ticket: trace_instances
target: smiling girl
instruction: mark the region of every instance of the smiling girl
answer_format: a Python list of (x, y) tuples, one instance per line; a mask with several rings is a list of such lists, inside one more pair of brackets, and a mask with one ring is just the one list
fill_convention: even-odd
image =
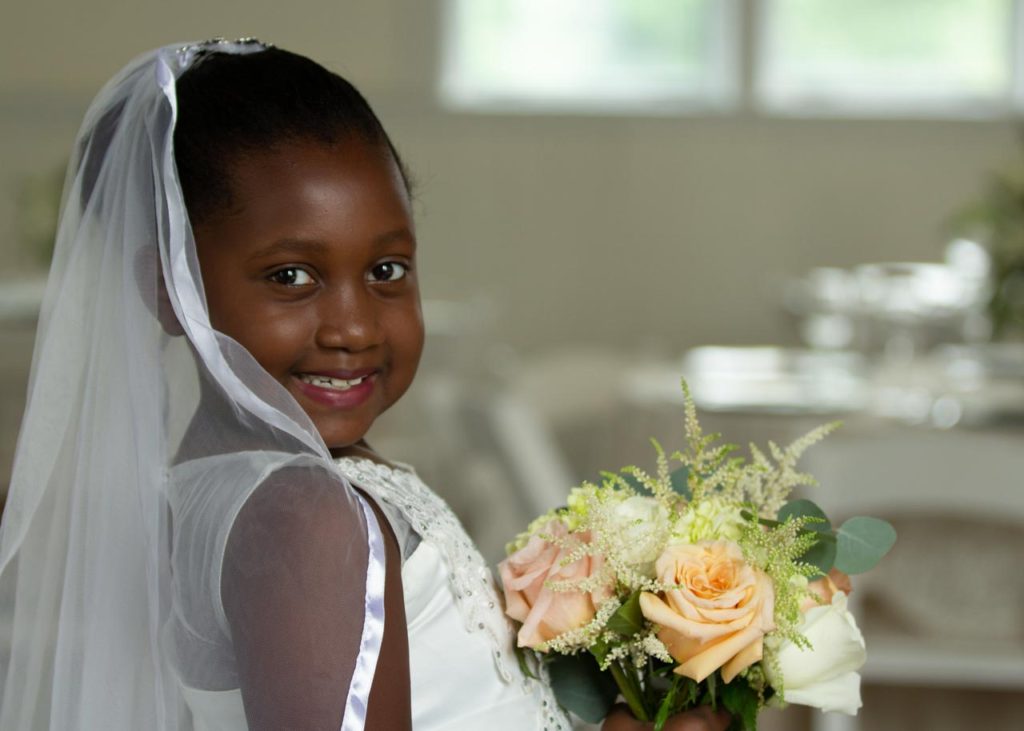
[[(486, 729), (490, 731), (570, 727), (544, 680), (520, 669), (490, 571), (450, 510), (409, 468), (390, 464), (363, 440), (376, 418), (399, 399), (413, 381), (423, 342), (408, 176), (379, 121), (353, 86), (308, 59), (252, 41), (214, 41), (156, 50), (133, 62), (104, 88), (88, 111), (71, 164), (54, 261), (40, 322), (29, 394), (0, 541), (0, 616), (12, 640), (4, 664), (0, 729), (206, 731), (306, 729)], [(724, 728), (724, 719), (700, 713), (672, 721), (676, 729)], [(619, 710), (605, 729), (644, 728)]]

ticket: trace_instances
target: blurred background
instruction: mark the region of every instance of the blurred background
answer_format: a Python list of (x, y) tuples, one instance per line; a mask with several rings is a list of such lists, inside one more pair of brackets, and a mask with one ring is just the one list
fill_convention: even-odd
[(1020, 125), (1024, 104), (1024, 1), (1004, 0), (307, 0), (290, 4), (226, 0), (35, 2), (6, 5), (0, 33), (0, 493), (9, 476), (68, 151), (89, 99), (131, 57), (157, 45), (220, 36), (256, 36), (312, 57), (354, 81), (378, 112), (415, 176), (421, 279), (430, 339), (417, 385), (370, 435), (383, 454), (411, 463), (452, 504), (491, 561), (532, 516), (560, 502), (569, 486), (604, 469), (652, 462), (649, 436), (673, 448), (682, 440), (679, 378), (689, 379), (707, 424), (737, 442), (791, 439), (822, 421), (843, 418), (846, 427), (809, 454), (804, 465), (822, 480), (812, 496), (835, 518), (867, 512), (889, 518), (902, 533), (896, 549), (875, 572), (854, 582), (869, 651), (862, 715), (853, 723), (796, 708), (765, 715), (768, 728), (1016, 728), (1024, 711), (1024, 450), (1024, 158)]

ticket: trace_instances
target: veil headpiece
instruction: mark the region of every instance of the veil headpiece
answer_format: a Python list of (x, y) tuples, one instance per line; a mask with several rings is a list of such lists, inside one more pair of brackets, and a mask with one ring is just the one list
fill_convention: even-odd
[[(0, 537), (0, 730), (78, 729), (183, 731), (192, 727), (182, 688), (232, 686), (230, 650), (216, 646), (226, 631), (219, 593), (220, 563), (230, 527), (242, 504), (268, 476), (300, 464), (328, 475), (334, 489), (350, 492), (311, 421), (287, 392), (239, 344), (211, 327), (192, 233), (175, 164), (173, 144), (179, 76), (211, 53), (248, 54), (268, 48), (257, 40), (219, 40), (161, 48), (135, 59), (102, 89), (86, 113), (69, 166), (50, 277), (40, 315), (27, 400)], [(348, 529), (361, 546), (365, 575), (356, 582), (355, 646), (343, 728), (361, 728), (383, 625), (380, 532), (372, 513), (361, 502)]]

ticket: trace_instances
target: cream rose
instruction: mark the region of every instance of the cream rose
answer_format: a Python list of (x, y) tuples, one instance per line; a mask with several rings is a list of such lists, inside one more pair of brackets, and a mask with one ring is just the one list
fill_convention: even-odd
[[(602, 587), (591, 592), (575, 591), (553, 591), (544, 584), (549, 581), (579, 580), (591, 577), (601, 569), (604, 560), (599, 556), (586, 556), (566, 566), (560, 565), (570, 552), (534, 534), (523, 548), (508, 556), (498, 567), (505, 593), (507, 615), (522, 623), (518, 636), (518, 646), (536, 648), (540, 645), (567, 631), (583, 626), (595, 616), (597, 607), (612, 595), (610, 587)], [(548, 522), (539, 532), (548, 535), (563, 538), (569, 535), (568, 528), (559, 520), (555, 519)], [(585, 542), (590, 539), (586, 533), (576, 538)]]
[(764, 667), (769, 681), (773, 687), (782, 688), (785, 702), (819, 708), (824, 711), (839, 711), (853, 716), (861, 705), (859, 669), (866, 659), (864, 640), (851, 613), (847, 609), (847, 594), (837, 590), (832, 593), (830, 604), (812, 606), (804, 613), (802, 622), (798, 629), (811, 643), (811, 648), (803, 649), (786, 640), (772, 650), (777, 662), (765, 662)]
[(640, 598), (641, 610), (646, 618), (660, 626), (659, 637), (674, 658), (681, 663), (674, 672), (700, 682), (720, 667), (725, 683), (762, 657), (764, 634), (774, 628), (774, 592), (770, 579), (762, 572), (747, 564), (738, 545), (729, 541), (708, 541), (695, 544), (670, 545), (655, 562), (659, 582), (679, 587), (664, 592), (664, 598), (646, 591)]

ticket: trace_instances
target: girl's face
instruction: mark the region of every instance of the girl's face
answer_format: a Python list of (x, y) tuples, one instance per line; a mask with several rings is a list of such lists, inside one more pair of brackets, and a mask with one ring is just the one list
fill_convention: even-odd
[(335, 146), (297, 141), (240, 157), (232, 168), (231, 188), (234, 206), (194, 228), (198, 254), (213, 327), (238, 341), (302, 405), (330, 449), (339, 449), (361, 440), (376, 418), (404, 393), (413, 380), (422, 349), (424, 336), (415, 266), (416, 243), (408, 195), (396, 164), (384, 147), (352, 140)]

